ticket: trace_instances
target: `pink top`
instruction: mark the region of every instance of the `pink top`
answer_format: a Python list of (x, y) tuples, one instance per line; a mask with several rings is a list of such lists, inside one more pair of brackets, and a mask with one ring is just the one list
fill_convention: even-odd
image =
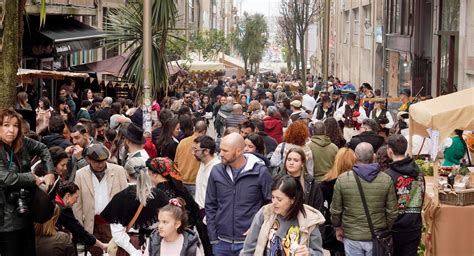
[(184, 237), (181, 233), (176, 241), (171, 242), (167, 242), (163, 237), (161, 241), (160, 255), (180, 255), (183, 245), (184, 241)]

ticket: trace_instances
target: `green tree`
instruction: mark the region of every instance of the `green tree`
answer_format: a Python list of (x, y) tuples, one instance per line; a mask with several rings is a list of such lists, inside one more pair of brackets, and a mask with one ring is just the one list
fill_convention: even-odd
[(213, 59), (220, 53), (218, 52), (228, 53), (230, 49), (228, 41), (225, 36), (223, 30), (212, 29), (211, 30), (201, 31), (198, 32), (194, 35), (189, 43), (190, 45), (190, 49), (198, 53), (200, 58), (202, 57), (204, 60)]
[[(131, 51), (124, 64), (124, 78), (127, 80), (136, 84), (139, 94), (137, 98), (141, 97), (144, 76), (143, 67), (144, 62), (143, 55), (143, 2), (139, 1), (134, 3), (130, 3), (121, 8), (111, 10), (106, 20), (107, 34), (105, 41), (105, 47), (113, 48), (123, 45), (126, 51)], [(179, 49), (179, 42), (185, 40), (174, 34), (176, 22), (177, 10), (174, 0), (154, 0), (152, 10), (152, 38), (153, 42), (152, 57), (152, 70), (151, 93), (155, 98), (160, 92), (167, 91), (169, 74), (167, 65), (168, 61), (167, 47), (168, 43), (175, 46), (175, 49)]]
[(261, 62), (263, 55), (268, 39), (268, 29), (266, 21), (264, 16), (260, 14), (249, 15), (245, 11), (243, 21), (237, 25), (236, 32), (232, 34), (232, 41), (234, 46), (241, 56), (244, 62), (244, 67), (247, 73), (248, 69), (249, 64), (252, 72), (255, 72), (258, 67), (258, 64)]

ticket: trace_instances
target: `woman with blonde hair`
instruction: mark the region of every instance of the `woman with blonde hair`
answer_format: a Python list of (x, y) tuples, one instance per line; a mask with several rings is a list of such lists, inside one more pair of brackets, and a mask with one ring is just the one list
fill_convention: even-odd
[(51, 256), (64, 256), (75, 255), (75, 250), (71, 238), (69, 234), (61, 231), (57, 231), (56, 224), (60, 215), (60, 208), (56, 206), (53, 217), (48, 221), (46, 223), (42, 224), (35, 223), (34, 226), (36, 239), (35, 243), (36, 251), (36, 255), (40, 256), (44, 255)]
[(345, 147), (339, 149), (335, 157), (335, 160), (333, 166), (328, 173), (324, 176), (322, 181), (320, 185), (323, 195), (324, 201), (324, 205), (321, 212), (325, 216), (326, 221), (322, 227), (321, 230), (323, 241), (323, 248), (330, 251), (332, 255), (343, 255), (344, 251), (344, 247), (343, 243), (337, 240), (335, 236), (335, 231), (330, 220), (330, 214), (329, 210), (332, 200), (334, 190), (334, 186), (338, 176), (352, 169), (356, 161), (356, 157), (354, 152), (352, 149)]
[(249, 103), (247, 111), (249, 113), (251, 121), (253, 119), (263, 120), (264, 116), (265, 118), (265, 113), (262, 109), (262, 105), (256, 100), (254, 100)]
[(32, 108), (30, 104), (28, 102), (28, 95), (26, 92), (22, 91), (20, 91), (17, 95), (16, 109), (21, 110), (32, 110)]

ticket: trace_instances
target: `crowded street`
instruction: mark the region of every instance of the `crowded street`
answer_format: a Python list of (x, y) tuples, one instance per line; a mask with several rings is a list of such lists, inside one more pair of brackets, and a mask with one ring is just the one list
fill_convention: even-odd
[(27, 1), (1, 0), (0, 88), (0, 256), (143, 256), (231, 256), (236, 255), (283, 256), (473, 256), (474, 172), (474, 56), (467, 38), (474, 38), (474, 1), (462, 0), (397, 1), (393, 0), (348, 1), (288, 0), (73, 0)]

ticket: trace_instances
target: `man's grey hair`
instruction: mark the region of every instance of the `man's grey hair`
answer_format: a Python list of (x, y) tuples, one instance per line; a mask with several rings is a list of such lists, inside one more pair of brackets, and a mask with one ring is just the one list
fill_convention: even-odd
[(234, 104), (233, 107), (233, 112), (242, 113), (243, 109), (242, 111), (242, 106), (239, 104)]
[(371, 163), (373, 162), (374, 150), (372, 145), (366, 142), (362, 142), (357, 145), (355, 149), (355, 154), (358, 162), (363, 163)]
[(276, 106), (270, 106), (267, 108), (267, 112), (268, 116), (274, 117), (277, 112), (278, 114), (278, 110)]
[(316, 135), (325, 135), (325, 130), (326, 128), (324, 122), (320, 121), (316, 121), (313, 126), (313, 134)]
[(113, 99), (110, 97), (105, 97), (103, 100), (103, 104), (106, 106), (111, 106), (113, 102)]
[[(379, 131), (379, 126), (377, 122), (373, 119), (364, 119), (362, 122), (362, 126), (364, 126), (367, 130), (377, 132)], [(391, 113), (386, 113), (389, 114)]]

